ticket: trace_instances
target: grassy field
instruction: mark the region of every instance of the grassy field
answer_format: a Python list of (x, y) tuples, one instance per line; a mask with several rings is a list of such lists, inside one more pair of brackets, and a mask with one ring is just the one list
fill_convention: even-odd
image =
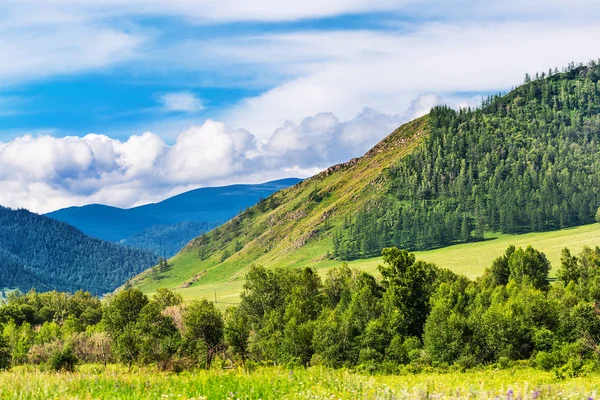
[[(546, 253), (554, 268), (560, 264), (560, 252), (565, 246), (577, 253), (585, 246), (600, 246), (600, 224), (592, 224), (580, 227), (550, 232), (515, 235), (489, 235), (486, 241), (475, 243), (457, 245), (429, 251), (416, 252), (417, 258), (432, 262), (441, 267), (447, 268), (471, 278), (480, 275), (486, 267), (490, 266), (493, 260), (504, 252), (509, 245), (524, 246), (530, 245)], [(180, 278), (176, 277), (168, 278), (141, 287), (146, 293), (151, 293), (158, 287), (167, 287), (175, 289), (183, 295), (186, 300), (200, 298), (217, 299), (217, 304), (223, 308), (237, 303), (241, 291), (248, 265), (230, 265), (226, 268), (209, 268), (201, 277), (198, 282), (185, 289), (179, 288)], [(322, 258), (332, 246), (325, 240), (310, 243), (287, 257), (278, 260), (260, 259), (258, 263), (270, 267), (296, 267), (311, 266), (323, 274), (330, 268), (339, 265), (339, 261)], [(177, 261), (179, 268), (189, 275), (197, 266), (198, 259), (194, 251), (177, 255)], [(377, 275), (377, 267), (381, 262), (381, 257), (362, 260), (356, 260), (349, 263), (352, 267), (372, 273)]]
[(179, 374), (163, 373), (151, 369), (127, 371), (126, 367), (110, 366), (105, 369), (101, 366), (83, 365), (76, 374), (41, 372), (31, 367), (23, 367), (0, 373), (0, 399), (223, 399), (458, 399), (582, 399), (595, 398), (600, 391), (600, 374), (559, 381), (552, 374), (527, 368), (510, 370), (490, 370), (474, 372), (438, 374), (428, 373), (391, 376), (365, 376), (342, 370), (337, 371), (316, 367), (307, 369), (261, 368), (251, 373), (247, 373), (240, 370), (186, 372)]

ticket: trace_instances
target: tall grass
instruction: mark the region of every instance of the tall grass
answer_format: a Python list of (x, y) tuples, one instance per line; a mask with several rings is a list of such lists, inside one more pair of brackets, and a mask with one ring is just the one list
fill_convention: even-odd
[(0, 374), (0, 398), (5, 399), (360, 399), (512, 399), (582, 399), (595, 398), (600, 391), (600, 374), (560, 381), (554, 378), (552, 374), (531, 369), (503, 370), (491, 370), (461, 373), (428, 373), (393, 376), (365, 376), (342, 370), (332, 370), (318, 367), (289, 370), (277, 367), (260, 368), (250, 373), (239, 369), (186, 372), (179, 374), (160, 372), (150, 368), (129, 370), (121, 366), (111, 366), (83, 365), (76, 373), (59, 373), (43, 372), (31, 367), (20, 367)]

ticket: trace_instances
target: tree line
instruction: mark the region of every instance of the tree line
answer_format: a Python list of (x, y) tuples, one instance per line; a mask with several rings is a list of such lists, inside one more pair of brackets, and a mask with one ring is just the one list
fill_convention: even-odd
[(428, 117), (429, 134), (424, 143), (389, 169), (382, 181), (387, 189), (385, 196), (364, 206), (354, 217), (345, 219), (334, 235), (334, 255), (346, 260), (377, 255), (381, 248), (392, 246), (414, 250), (427, 249), (483, 239), (485, 231), (512, 233), (554, 230), (593, 222), (600, 205), (600, 108), (600, 63), (593, 62), (585, 66), (572, 64), (562, 72), (554, 71), (526, 78), (525, 84), (504, 95), (494, 95), (484, 100), (480, 108), (455, 110), (445, 106), (434, 107)]
[(469, 368), (481, 365), (509, 366), (521, 359), (541, 369), (552, 370), (559, 376), (575, 376), (600, 366), (600, 248), (585, 248), (578, 256), (564, 249), (556, 281), (549, 282), (550, 263), (544, 254), (530, 247), (518, 249), (511, 245), (479, 278), (472, 280), (423, 261), (417, 261), (413, 253), (395, 248), (385, 248), (379, 278), (350, 268), (345, 264), (329, 270), (323, 279), (311, 268), (273, 270), (254, 265), (247, 274), (240, 304), (223, 312), (206, 299), (183, 303), (180, 295), (168, 289), (160, 289), (150, 298), (135, 288), (122, 290), (102, 301), (86, 292), (10, 293), (5, 304), (0, 307), (0, 368), (31, 363), (54, 369), (73, 370), (78, 362), (108, 363), (119, 362), (129, 365), (155, 365), (162, 369), (177, 371), (187, 369), (270, 363), (285, 365), (323, 365), (334, 368), (345, 367), (363, 371), (395, 373), (435, 368)]

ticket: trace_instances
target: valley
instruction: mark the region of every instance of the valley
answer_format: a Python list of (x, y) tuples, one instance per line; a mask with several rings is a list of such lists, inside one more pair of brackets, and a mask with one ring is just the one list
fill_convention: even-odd
[(600, 399), (600, 57), (600, 1), (361, 0), (243, 1), (175, 0), (0, 0), (0, 324), (0, 400), (126, 400), (149, 399), (213, 400), (489, 400)]

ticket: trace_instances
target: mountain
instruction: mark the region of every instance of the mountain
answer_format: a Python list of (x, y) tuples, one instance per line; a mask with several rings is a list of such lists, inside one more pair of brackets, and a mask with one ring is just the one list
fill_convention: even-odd
[(34, 288), (43, 291), (50, 290), (73, 291), (84, 289), (98, 295), (113, 291), (119, 285), (132, 276), (155, 264), (158, 258), (150, 251), (135, 249), (89, 237), (68, 224), (24, 210), (16, 210), (0, 207), (0, 283), (0, 288), (18, 288), (24, 291)]
[(369, 257), (379, 253), (383, 247), (396, 246), (412, 250), (427, 249), (484, 239), (485, 232), (518, 233), (552, 230), (593, 222), (600, 203), (600, 69), (597, 62), (539, 75), (505, 95), (489, 96), (479, 108), (456, 111), (446, 107), (435, 107), (430, 114), (401, 126), (362, 157), (333, 167), (288, 189), (280, 191), (210, 232), (195, 239), (170, 261), (171, 270), (158, 278), (146, 272), (133, 281), (145, 291), (152, 291), (161, 286), (179, 288), (193, 296), (198, 286), (235, 281), (243, 277), (248, 266), (253, 263), (269, 266), (300, 266), (331, 258), (342, 260)]
[(299, 183), (299, 179), (292, 178), (254, 185), (235, 185), (220, 187), (201, 188), (181, 194), (157, 203), (126, 209), (97, 204), (78, 207), (71, 207), (45, 214), (54, 219), (65, 222), (76, 227), (88, 235), (100, 239), (148, 249), (165, 256), (172, 256), (191, 239), (231, 218), (243, 210), (257, 203), (260, 199), (265, 198), (277, 191)]

